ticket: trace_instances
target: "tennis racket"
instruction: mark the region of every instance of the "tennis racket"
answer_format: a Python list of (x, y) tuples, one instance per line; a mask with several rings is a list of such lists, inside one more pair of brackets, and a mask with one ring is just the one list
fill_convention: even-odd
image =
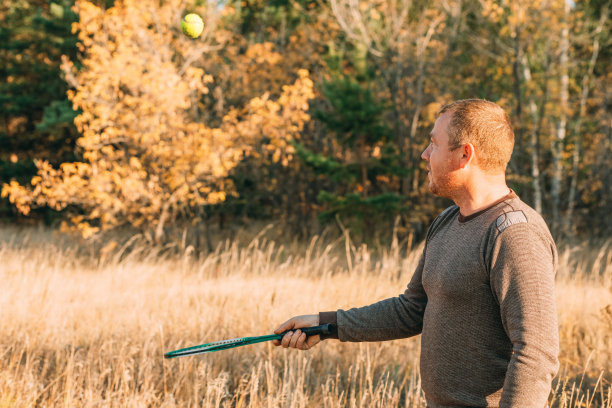
[[(176, 350), (163, 354), (166, 359), (172, 358), (219, 351), (242, 346), (263, 342), (275, 340), (280, 340), (288, 331), (282, 332), (284, 333), (252, 337), (246, 337), (219, 341), (195, 346)], [(331, 324), (326, 324), (317, 326), (300, 328), (299, 329), (308, 336), (326, 334), (331, 334)]]

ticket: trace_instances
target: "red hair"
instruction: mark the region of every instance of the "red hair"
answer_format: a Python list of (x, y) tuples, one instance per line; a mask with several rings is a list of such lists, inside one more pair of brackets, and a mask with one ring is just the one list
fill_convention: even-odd
[(482, 169), (489, 172), (505, 172), (507, 165), (510, 160), (514, 145), (514, 133), (508, 115), (500, 106), (492, 102), (481, 99), (466, 99), (453, 102), (442, 107), (439, 113), (451, 112), (452, 116), (447, 131), (449, 135), (449, 149), (454, 150), (467, 143), (472, 143), (476, 150), (479, 164)]

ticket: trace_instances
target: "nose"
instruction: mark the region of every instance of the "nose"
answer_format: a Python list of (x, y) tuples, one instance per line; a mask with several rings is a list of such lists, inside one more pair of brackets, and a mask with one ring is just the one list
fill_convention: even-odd
[(426, 149), (422, 152), (421, 157), (423, 160), (428, 161), (429, 161), (430, 155), (430, 149), (431, 145), (432, 144), (428, 145)]

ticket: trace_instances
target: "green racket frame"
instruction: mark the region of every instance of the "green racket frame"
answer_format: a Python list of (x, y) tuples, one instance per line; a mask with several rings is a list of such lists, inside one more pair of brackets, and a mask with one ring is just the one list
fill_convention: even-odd
[[(166, 359), (212, 352), (263, 342), (275, 340), (280, 340), (288, 331), (282, 333), (252, 337), (246, 337), (219, 341), (195, 346), (176, 350), (163, 354)], [(332, 327), (331, 323), (317, 326), (301, 328), (298, 329), (308, 336), (317, 335), (326, 335), (331, 333)], [(295, 331), (296, 329), (289, 331)]]

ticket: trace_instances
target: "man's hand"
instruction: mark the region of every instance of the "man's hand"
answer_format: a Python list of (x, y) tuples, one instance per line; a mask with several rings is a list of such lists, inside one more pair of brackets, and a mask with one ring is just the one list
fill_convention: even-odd
[(319, 324), (319, 317), (318, 314), (308, 315), (296, 316), (280, 325), (273, 333), (279, 334), (285, 331), (290, 331), (280, 340), (274, 340), (273, 343), (276, 346), (281, 346), (284, 348), (295, 348), (303, 350), (308, 350), (320, 342), (320, 335), (306, 336), (299, 328), (315, 326)]

